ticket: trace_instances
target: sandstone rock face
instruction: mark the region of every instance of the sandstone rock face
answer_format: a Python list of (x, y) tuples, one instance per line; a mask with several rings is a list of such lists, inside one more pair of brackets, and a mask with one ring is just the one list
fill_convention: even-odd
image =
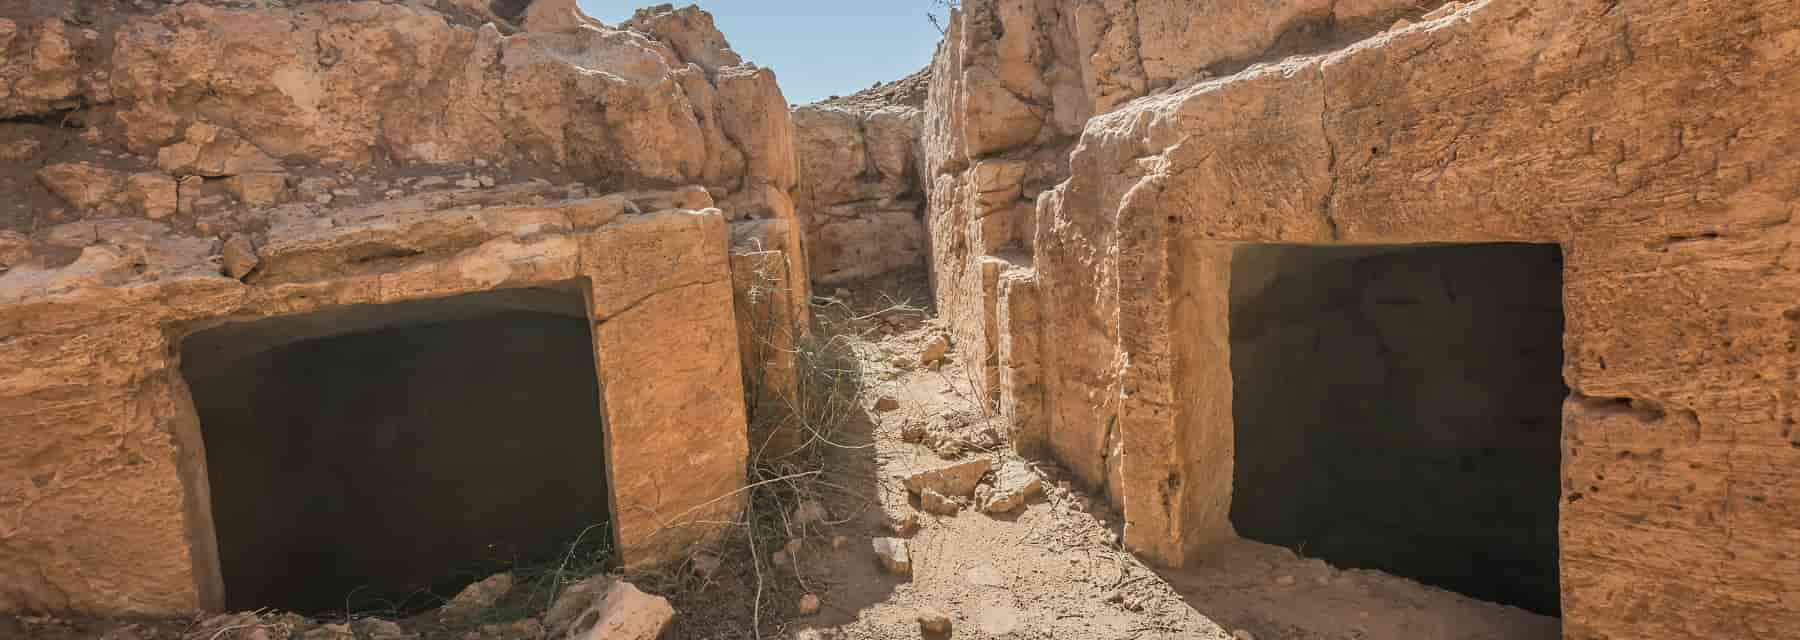
[(796, 133), (796, 152), (802, 178), (796, 200), (804, 223), (813, 281), (822, 284), (834, 284), (876, 275), (919, 262), (925, 253), (925, 233), (919, 217), (924, 203), (918, 175), (917, 133), (923, 111), (912, 106), (899, 104), (875, 106), (806, 105), (791, 111)]
[(560, 200), (560, 188), (531, 183), (401, 200), (319, 216), (308, 204), (277, 210), (274, 224), (251, 244), (260, 263), (244, 282), (221, 273), (221, 243), (156, 221), (131, 218), (71, 223), (50, 230), (37, 252), (71, 251), (74, 261), (59, 267), (31, 257), (0, 273), (0, 333), (11, 337), (0, 349), (0, 519), (7, 534), (0, 546), (0, 610), (66, 610), (159, 616), (221, 605), (222, 597), (201, 427), (177, 360), (182, 338), (199, 328), (348, 306), (441, 298), (470, 292), (579, 283), (586, 290), (603, 401), (614, 532), (629, 565), (658, 564), (710, 534), (693, 520), (730, 520), (738, 507), (712, 499), (742, 486), (746, 452), (743, 395), (739, 369), (724, 221), (719, 215), (680, 211), (616, 216), (594, 227), (570, 222), (608, 199)]
[(83, 60), (93, 55), (105, 45), (99, 32), (70, 23), (59, 16), (38, 14), (46, 8), (32, 7), (24, 15), (0, 17), (0, 79), (0, 120), (72, 109), (86, 102), (104, 101), (110, 97), (110, 82), (106, 70), (83, 66)]
[[(1186, 3), (1149, 0), (1065, 4), (971, 0), (953, 23), (937, 55), (923, 133), (936, 292), (963, 358), (988, 359), (1003, 412), (1038, 423), (1014, 425), (1090, 485), (1102, 486), (1125, 513), (1125, 544), (1151, 560), (1179, 566), (1231, 535), (1233, 432), (1229, 299), (1233, 247), (1249, 243), (1356, 244), (1526, 242), (1559, 244), (1563, 251), (1564, 380), (1572, 392), (1562, 411), (1561, 596), (1565, 638), (1763, 637), (1800, 623), (1792, 597), (1800, 585), (1796, 468), (1800, 468), (1789, 377), (1795, 279), (1785, 241), (1794, 204), (1796, 108), (1786, 97), (1800, 90), (1800, 12), (1784, 3), (1582, 5), (1530, 0), (1440, 4), (1403, 2)], [(1696, 588), (1696, 575), (1730, 588)]]
[[(224, 603), (202, 430), (179, 361), (181, 345), (194, 332), (225, 324), (513, 288), (563, 287), (586, 295), (604, 414), (613, 535), (629, 566), (656, 564), (713, 533), (697, 521), (730, 521), (738, 506), (716, 498), (741, 487), (747, 450), (741, 349), (735, 307), (730, 239), (753, 235), (776, 243), (752, 260), (782, 274), (808, 273), (794, 194), (798, 179), (793, 125), (773, 73), (746, 63), (698, 8), (653, 7), (614, 28), (583, 15), (572, 0), (502, 3), (469, 0), (235, 3), (202, 0), (182, 3), (0, 3), (0, 190), (12, 196), (0, 203), (0, 462), (0, 611), (74, 611), (104, 615), (173, 615)], [(758, 302), (780, 321), (804, 326), (810, 281), (798, 276), (785, 294)]]
[[(963, 356), (975, 364), (978, 387), (992, 404), (1000, 405), (1002, 339), (1011, 339), (999, 303), (999, 282), (1013, 272), (1030, 279), (1034, 243), (1040, 228), (1035, 204), (1043, 191), (1069, 177), (1068, 157), (1089, 120), (1144, 96), (1241, 68), (1254, 60), (1338, 46), (1377, 31), (1401, 17), (1416, 17), (1426, 9), (1416, 0), (1305, 1), (1277, 3), (1196, 3), (1172, 0), (1118, 0), (1063, 3), (1044, 0), (972, 0), (954, 12), (931, 69), (932, 79), (922, 133), (932, 264), (940, 312), (949, 322)], [(1080, 469), (1098, 483), (1100, 469)], [(1107, 444), (1102, 441), (1083, 444), (1098, 451)]]
[[(613, 29), (583, 15), (567, 0), (524, 3), (518, 16), (495, 16), (483, 3), (305, 2), (259, 9), (196, 1), (141, 11), (106, 5), (77, 13), (58, 2), (0, 9), (0, 146), (9, 161), (33, 161), (48, 174), (0, 172), (0, 189), (23, 195), (0, 204), (0, 229), (39, 228), (72, 219), (121, 215), (126, 207), (154, 219), (171, 215), (207, 234), (262, 225), (259, 209), (280, 203), (291, 184), (303, 200), (336, 207), (413, 192), (412, 178), (367, 180), (397, 166), (434, 169), (465, 188), (537, 177), (581, 181), (603, 192), (690, 185), (710, 191), (734, 217), (780, 218), (798, 226), (792, 200), (798, 173), (787, 106), (771, 72), (743, 62), (703, 11), (662, 6), (641, 11), (630, 23)], [(183, 182), (172, 192), (166, 180), (133, 179), (130, 195), (111, 188), (121, 177), (158, 173)], [(799, 235), (785, 251), (795, 273), (807, 272)], [(68, 189), (72, 167), (87, 172), (97, 186)]]
[(732, 252), (732, 271), (740, 349), (751, 421), (757, 427), (749, 434), (752, 459), (771, 460), (789, 455), (809, 443), (810, 434), (792, 419), (758, 419), (766, 416), (786, 416), (795, 405), (799, 384), (795, 345), (799, 337), (793, 314), (796, 292), (787, 271), (789, 263), (784, 251), (757, 251), (735, 248)]

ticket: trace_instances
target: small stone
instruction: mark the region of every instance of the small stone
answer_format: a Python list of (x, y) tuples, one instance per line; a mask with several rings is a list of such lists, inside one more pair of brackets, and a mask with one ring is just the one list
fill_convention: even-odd
[(511, 573), (499, 573), (481, 581), (470, 585), (460, 592), (443, 607), (444, 617), (465, 617), (491, 608), (509, 593), (513, 587), (514, 581)]
[(125, 175), (119, 172), (102, 168), (89, 162), (54, 164), (37, 169), (33, 174), (37, 181), (68, 204), (82, 211), (95, 211), (110, 215), (117, 213), (121, 193), (124, 189)]
[[(633, 585), (622, 580), (612, 582), (595, 604), (575, 618), (576, 623), (566, 635), (557, 633), (555, 627), (550, 628), (554, 635), (579, 640), (655, 640), (661, 636), (673, 620), (674, 610), (665, 598), (645, 594)], [(592, 627), (585, 626), (588, 621), (592, 621)]]
[(496, 180), (491, 176), (484, 175), (478, 177), (477, 180), (480, 186), (484, 188), (490, 188), (496, 185)]
[(803, 541), (799, 539), (792, 539), (785, 545), (784, 549), (790, 558), (797, 558), (803, 546)]
[(352, 629), (362, 637), (366, 637), (370, 640), (401, 640), (408, 635), (400, 625), (394, 622), (378, 618), (365, 618), (351, 623)]
[(1008, 513), (1023, 507), (1027, 501), (1042, 494), (1042, 481), (1029, 464), (1021, 460), (1008, 460), (994, 474), (993, 490), (985, 500), (980, 501), (982, 511), (992, 514)]
[(842, 300), (850, 298), (852, 294), (850, 290), (843, 288), (836, 288), (833, 293), (834, 297)]
[(883, 525), (887, 529), (900, 536), (910, 536), (918, 531), (920, 524), (917, 513), (909, 510), (897, 513), (888, 513), (884, 519)]
[(671, 203), (674, 208), (698, 211), (715, 208), (716, 202), (710, 193), (703, 187), (696, 185), (677, 188), (671, 195), (673, 199)]
[(804, 616), (810, 616), (818, 613), (821, 606), (820, 599), (815, 594), (806, 594), (800, 599), (799, 606), (799, 615)]
[(927, 345), (920, 357), (920, 364), (929, 367), (934, 367), (941, 364), (947, 357), (950, 345), (948, 336), (939, 333)]
[(921, 629), (924, 633), (939, 634), (945, 634), (950, 632), (952, 627), (950, 618), (942, 612), (933, 608), (927, 608), (920, 611), (917, 617)]
[(1390, 28), (1390, 30), (1396, 31), (1411, 27), (1412, 22), (1403, 18), (1401, 18), (1394, 23)]
[(1233, 640), (1254, 640), (1254, 636), (1249, 631), (1240, 629), (1231, 632)]
[(225, 180), (226, 188), (236, 196), (243, 203), (255, 206), (269, 205), (278, 202), (287, 188), (285, 174), (273, 172), (259, 172), (233, 176)]
[(992, 461), (984, 456), (965, 461), (921, 469), (913, 472), (904, 479), (905, 488), (914, 493), (921, 493), (928, 488), (946, 497), (967, 497), (972, 496), (979, 482), (992, 466)]
[(874, 403), (874, 409), (879, 412), (888, 412), (896, 410), (900, 407), (898, 400), (891, 396), (882, 396)]
[(1111, 603), (1119, 603), (1123, 601), (1125, 593), (1119, 590), (1115, 590), (1108, 593), (1105, 599), (1106, 602)]
[(28, 237), (21, 233), (14, 231), (0, 230), (0, 270), (23, 263), (32, 255), (31, 242)]
[(693, 559), (691, 564), (694, 574), (699, 577), (704, 578), (710, 577), (718, 570), (721, 565), (721, 560), (716, 556), (709, 554), (698, 554)]
[(964, 505), (960, 498), (947, 497), (932, 489), (926, 489), (920, 492), (920, 503), (921, 509), (928, 513), (947, 516), (953, 516), (960, 512)]
[(899, 538), (877, 538), (872, 541), (872, 548), (878, 560), (886, 571), (892, 574), (907, 576), (911, 576), (912, 566), (907, 541)]
[(915, 361), (911, 358), (902, 355), (894, 356), (890, 361), (890, 365), (896, 369), (905, 370), (910, 370), (915, 366)]
[(442, 176), (426, 176), (418, 180), (417, 186), (421, 188), (439, 186), (447, 184), (448, 180)]
[(333, 189), (331, 192), (333, 196), (348, 198), (354, 198), (362, 196), (360, 190), (352, 188), (342, 188), (340, 189)]
[(901, 426), (901, 437), (903, 441), (910, 443), (920, 443), (924, 441), (929, 433), (927, 423), (917, 420), (909, 420)]
[(833, 536), (832, 543), (833, 549), (842, 549), (846, 547), (848, 543), (848, 537), (841, 535)]
[(1275, 579), (1275, 584), (1282, 586), (1291, 586), (1295, 585), (1297, 581), (1295, 577), (1291, 575), (1282, 575)]
[(40, 141), (30, 138), (23, 138), (0, 145), (0, 162), (23, 162), (34, 158), (44, 146)]
[(580, 617), (592, 607), (611, 585), (612, 579), (603, 575), (588, 578), (562, 588), (555, 596), (552, 606), (543, 617), (543, 624), (560, 638), (568, 626), (577, 622)]
[(456, 186), (468, 189), (480, 188), (482, 185), (479, 180), (472, 178), (463, 178), (455, 182)]
[(329, 205), (333, 200), (333, 196), (328, 193), (326, 194), (319, 194), (314, 200), (317, 204), (324, 205)]
[(248, 237), (243, 235), (234, 235), (226, 240), (222, 248), (222, 261), (221, 266), (224, 274), (234, 279), (241, 280), (255, 269), (259, 265), (260, 260), (256, 253), (254, 245)]
[(162, 219), (176, 213), (179, 205), (177, 180), (165, 174), (146, 172), (129, 176), (126, 180), (126, 198), (138, 212), (151, 219)]

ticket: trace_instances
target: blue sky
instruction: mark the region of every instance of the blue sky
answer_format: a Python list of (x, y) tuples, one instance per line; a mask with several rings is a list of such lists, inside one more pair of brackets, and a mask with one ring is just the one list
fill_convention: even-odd
[[(934, 8), (932, 0), (710, 0), (696, 3), (711, 13), (736, 52), (758, 65), (775, 70), (787, 101), (798, 104), (820, 101), (832, 95), (848, 95), (880, 81), (897, 80), (926, 66), (940, 36), (925, 15)], [(655, 0), (578, 0), (584, 12), (612, 26), (626, 20), (638, 7), (656, 4)]]

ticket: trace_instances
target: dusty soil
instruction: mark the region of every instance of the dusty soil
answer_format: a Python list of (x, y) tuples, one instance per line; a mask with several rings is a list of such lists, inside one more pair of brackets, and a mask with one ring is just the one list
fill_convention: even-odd
[(1188, 604), (1225, 627), (1249, 631), (1254, 637), (1290, 640), (1339, 640), (1397, 638), (1421, 638), (1467, 640), (1549, 640), (1561, 637), (1558, 619), (1471, 598), (1376, 571), (1338, 569), (1318, 559), (1306, 559), (1285, 548), (1240, 539), (1221, 551), (1218, 556), (1197, 569), (1162, 574)]
[[(666, 573), (632, 576), (640, 585), (671, 597), (679, 614), (668, 638), (798, 638), (851, 640), (901, 638), (1155, 638), (1222, 639), (1243, 636), (1297, 640), (1419, 638), (1482, 640), (1555, 638), (1559, 621), (1468, 598), (1377, 572), (1339, 569), (1281, 548), (1241, 540), (1195, 570), (1155, 571), (1119, 548), (1121, 518), (1101, 501), (1063, 480), (1059, 468), (1038, 465), (1048, 491), (1014, 514), (988, 515), (969, 508), (954, 516), (927, 515), (900, 482), (909, 469), (977, 455), (1007, 458), (1006, 426), (984, 406), (955, 350), (941, 367), (919, 366), (920, 354), (946, 330), (932, 315), (926, 274), (914, 269), (833, 291), (821, 291), (820, 321), (855, 350), (863, 375), (862, 410), (833, 433), (822, 470), (804, 494), (819, 498), (829, 514), (819, 523), (798, 526), (787, 513), (771, 516), (798, 541), (795, 562), (765, 554), (789, 546), (766, 526), (739, 527), (756, 542), (728, 539)], [(216, 631), (202, 620), (116, 621), (32, 617), (0, 620), (0, 638), (139, 640), (211, 640)], [(916, 512), (921, 528), (908, 540), (914, 569), (910, 578), (888, 575), (871, 554), (871, 539), (897, 535), (883, 525), (889, 517)], [(532, 628), (489, 617), (483, 626), (444, 626), (429, 613), (401, 623), (421, 639), (473, 640), (524, 637)], [(921, 634), (918, 617), (928, 611), (940, 612), (952, 621), (951, 634)], [(820, 612), (802, 617), (797, 609), (802, 594), (819, 596)], [(937, 450), (906, 438), (909, 425), (916, 434), (922, 425)], [(893, 398), (899, 408), (878, 410), (881, 398)], [(763, 557), (750, 558), (749, 548), (764, 549)], [(711, 557), (719, 568), (701, 570)], [(940, 451), (963, 449), (947, 459)]]

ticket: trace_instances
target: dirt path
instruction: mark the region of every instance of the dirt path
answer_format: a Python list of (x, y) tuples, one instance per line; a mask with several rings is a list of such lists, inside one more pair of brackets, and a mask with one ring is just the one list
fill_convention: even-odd
[[(932, 609), (952, 618), (954, 638), (1224, 638), (1329, 639), (1547, 639), (1559, 636), (1558, 620), (1475, 600), (1378, 572), (1336, 569), (1319, 560), (1304, 560), (1285, 549), (1243, 540), (1230, 545), (1205, 566), (1185, 571), (1153, 571), (1119, 548), (1120, 517), (1101, 502), (1061, 482), (1056, 468), (1040, 466), (1052, 490), (1017, 514), (997, 517), (966, 510), (953, 517), (921, 515), (923, 527), (911, 540), (913, 577), (903, 581), (884, 574), (869, 555), (867, 539), (888, 534), (880, 525), (886, 514), (918, 512), (918, 499), (909, 496), (898, 479), (910, 469), (936, 463), (943, 457), (903, 436), (910, 422), (975, 442), (1008, 429), (982, 412), (960, 360), (954, 358), (940, 370), (890, 365), (909, 362), (941, 332), (933, 321), (868, 333), (857, 347), (874, 382), (866, 400), (871, 418), (871, 454), (853, 458), (865, 468), (853, 475), (879, 480), (879, 506), (847, 526), (852, 542), (808, 567), (826, 577), (818, 587), (824, 606), (820, 616), (797, 619), (795, 637), (858, 639), (921, 637), (917, 616)], [(863, 285), (849, 295), (849, 305), (860, 314), (874, 313), (894, 300), (923, 300), (923, 275), (909, 274)], [(1006, 456), (1004, 442), (971, 451), (970, 455)], [(898, 409), (877, 412), (873, 404), (883, 396), (898, 400)]]

